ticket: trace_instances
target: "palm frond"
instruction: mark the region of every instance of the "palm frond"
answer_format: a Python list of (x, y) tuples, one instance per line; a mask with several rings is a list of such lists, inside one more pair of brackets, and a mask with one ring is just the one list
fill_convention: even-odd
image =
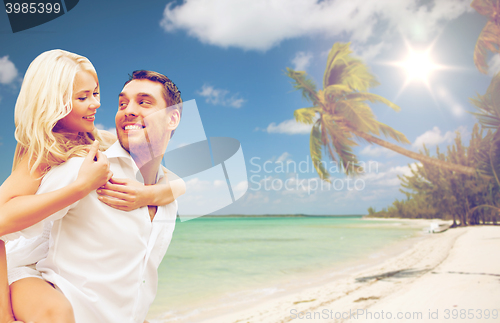
[(382, 103), (388, 106), (394, 110), (398, 112), (399, 112), (401, 108), (397, 105), (389, 100), (379, 95), (367, 92), (354, 92), (356, 93), (351, 93), (346, 95), (346, 99), (352, 99), (365, 101), (369, 101), (373, 103)]
[(369, 88), (379, 85), (379, 84), (374, 75), (371, 74), (368, 66), (364, 64), (361, 60), (352, 56), (352, 52), (349, 47), (350, 43), (335, 43), (332, 47), (329, 53), (323, 80), (323, 87), (325, 90), (328, 86), (336, 84), (343, 84), (355, 91), (365, 91)]
[(314, 124), (311, 130), (310, 139), (310, 148), (311, 158), (314, 166), (318, 174), (321, 179), (329, 182), (330, 175), (322, 162), (322, 143), (320, 129), (320, 125), (319, 121)]
[(292, 85), (295, 90), (299, 90), (302, 92), (302, 96), (306, 99), (313, 103), (314, 105), (318, 105), (319, 100), (316, 93), (316, 85), (312, 79), (308, 77), (307, 73), (303, 71), (294, 71), (293, 69), (287, 68), (286, 75), (292, 79)]
[(475, 9), (479, 14), (489, 17), (493, 16), (494, 12), (495, 5), (499, 6), (498, 5), (499, 1), (497, 0), (475, 0), (471, 2), (471, 7)]
[(378, 135), (378, 128), (375, 117), (372, 111), (369, 106), (362, 101), (350, 100), (343, 100), (337, 103), (336, 112), (341, 115), (343, 120), (349, 127), (354, 128), (360, 131), (365, 132), (370, 132)]
[(350, 134), (343, 129), (337, 124), (329, 121), (328, 118), (322, 118), (322, 132), (326, 134), (327, 140), (326, 146), (327, 146), (331, 159), (335, 161), (338, 161), (344, 171), (347, 175), (353, 175), (355, 170), (358, 170), (360, 166), (356, 156), (353, 152), (352, 147), (357, 145), (357, 143), (351, 139)]
[(387, 125), (384, 124), (378, 121), (376, 121), (380, 130), (386, 137), (390, 137), (394, 139), (398, 142), (406, 144), (409, 144), (410, 142), (403, 133), (400, 132)]
[(302, 123), (307, 124), (311, 124), (315, 121), (316, 113), (320, 112), (322, 108), (314, 107), (310, 107), (308, 108), (304, 108), (298, 109), (294, 111), (294, 116), (296, 121)]
[(500, 46), (500, 27), (496, 23), (489, 20), (481, 32), (476, 43), (474, 54), (474, 62), (479, 71), (485, 74), (489, 73), (488, 72), (488, 66), (487, 62), (488, 54), (488, 50), (494, 53), (498, 53), (499, 51), (498, 47)]
[(328, 101), (332, 101), (333, 98), (335, 98), (339, 96), (343, 96), (344, 94), (352, 92), (352, 90), (349, 86), (342, 84), (333, 84), (328, 86), (324, 89), (324, 93), (325, 97)]
[(334, 43), (328, 55), (326, 67), (323, 80), (323, 88), (326, 89), (330, 85), (337, 84), (341, 84), (340, 79), (340, 75), (343, 69), (348, 63), (349, 56), (352, 52), (349, 48), (350, 43), (342, 43), (338, 42)]
[(470, 100), (473, 105), (479, 112), (472, 112), (472, 114), (476, 116), (481, 125), (486, 128), (500, 129), (500, 72), (493, 77), (493, 78), (485, 94), (483, 95), (477, 94), (476, 98), (471, 98)]
[(356, 91), (365, 92), (370, 88), (380, 85), (375, 76), (370, 72), (370, 68), (359, 59), (353, 57), (352, 59), (343, 71), (341, 77), (342, 83), (347, 85)]

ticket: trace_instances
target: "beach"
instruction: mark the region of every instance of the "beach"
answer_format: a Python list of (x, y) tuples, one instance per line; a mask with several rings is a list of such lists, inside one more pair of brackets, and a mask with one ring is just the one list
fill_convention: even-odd
[[(302, 289), (282, 296), (269, 299), (244, 309), (227, 310), (222, 314), (200, 321), (205, 323), (278, 322), (385, 322), (500, 322), (500, 258), (498, 254), (500, 247), (500, 226), (475, 226), (450, 229), (441, 233), (427, 235), (405, 251), (376, 265), (351, 273), (348, 277), (333, 279), (320, 285)], [(425, 220), (417, 220), (419, 226), (429, 222)]]

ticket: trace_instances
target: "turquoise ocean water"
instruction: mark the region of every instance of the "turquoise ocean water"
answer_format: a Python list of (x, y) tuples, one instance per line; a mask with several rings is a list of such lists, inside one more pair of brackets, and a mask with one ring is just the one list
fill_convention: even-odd
[(342, 265), (346, 266), (383, 256), (388, 247), (402, 242), (418, 235), (422, 229), (395, 221), (377, 221), (363, 220), (359, 217), (228, 217), (220, 218), (206, 217), (184, 222), (178, 222), (168, 251), (159, 268), (159, 283), (157, 296), (147, 317), (153, 322), (190, 322), (206, 313), (234, 305), (243, 305), (290, 289), (294, 286), (310, 284), (311, 277), (318, 277), (328, 272), (342, 271)]

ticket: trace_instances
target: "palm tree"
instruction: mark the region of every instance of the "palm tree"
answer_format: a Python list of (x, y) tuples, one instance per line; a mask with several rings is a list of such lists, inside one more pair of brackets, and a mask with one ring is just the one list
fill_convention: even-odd
[(379, 84), (375, 77), (370, 72), (368, 67), (359, 59), (351, 56), (352, 52), (349, 48), (349, 44), (335, 43), (329, 54), (323, 80), (323, 90), (317, 90), (315, 84), (304, 71), (297, 71), (287, 68), (286, 75), (293, 79), (292, 85), (295, 89), (301, 91), (304, 98), (313, 103), (312, 107), (298, 109), (294, 113), (295, 119), (299, 122), (313, 125), (310, 137), (310, 150), (313, 163), (321, 179), (329, 181), (329, 174), (323, 162), (322, 150), (324, 146), (332, 160), (339, 163), (346, 174), (355, 174), (362, 171), (357, 157), (351, 148), (360, 142), (365, 141), (371, 144), (376, 144), (427, 164), (430, 164), (450, 170), (471, 175), (476, 174), (476, 170), (471, 167), (454, 164), (410, 151), (399, 146), (378, 138), (382, 134), (401, 143), (409, 143), (408, 139), (400, 132), (376, 120), (372, 111), (367, 102), (381, 102), (397, 111), (401, 110), (396, 104), (378, 95), (366, 91), (370, 88)]
[(474, 61), (476, 66), (481, 72), (485, 74), (488, 72), (487, 55), (488, 50), (494, 53), (500, 53), (500, 0), (474, 0), (470, 5), (479, 13), (487, 17), (488, 21), (482, 30), (477, 40), (474, 52)]

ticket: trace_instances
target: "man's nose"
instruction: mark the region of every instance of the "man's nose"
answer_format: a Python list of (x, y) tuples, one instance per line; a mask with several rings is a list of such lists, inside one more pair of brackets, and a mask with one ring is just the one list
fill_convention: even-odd
[(127, 116), (131, 115), (133, 116), (137, 116), (139, 113), (139, 108), (140, 108), (138, 104), (137, 103), (132, 101), (128, 103), (124, 111), (125, 115)]

